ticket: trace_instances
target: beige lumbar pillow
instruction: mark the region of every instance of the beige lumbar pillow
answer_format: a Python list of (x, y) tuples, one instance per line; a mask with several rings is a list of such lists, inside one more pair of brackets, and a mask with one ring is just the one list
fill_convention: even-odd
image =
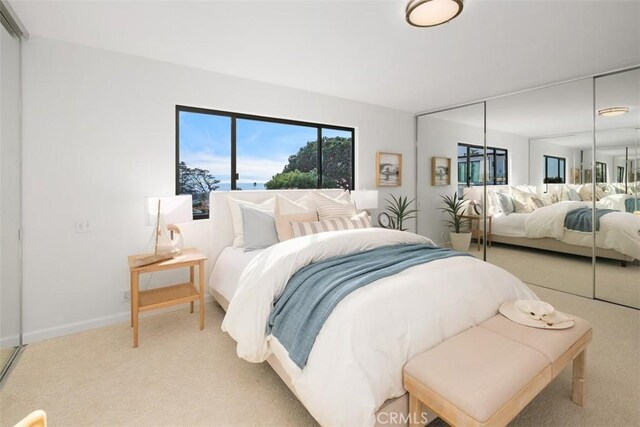
[(296, 201), (292, 201), (280, 195), (276, 195), (275, 208), (275, 217), (276, 229), (279, 241), (284, 241), (293, 238), (292, 222), (313, 222), (318, 220), (317, 213), (309, 195), (304, 196)]
[(314, 234), (325, 232), (334, 231), (349, 230), (365, 228), (371, 228), (371, 222), (370, 218), (366, 212), (363, 212), (352, 217), (336, 217), (331, 219), (309, 222), (293, 222), (291, 226), (295, 237), (299, 237)]

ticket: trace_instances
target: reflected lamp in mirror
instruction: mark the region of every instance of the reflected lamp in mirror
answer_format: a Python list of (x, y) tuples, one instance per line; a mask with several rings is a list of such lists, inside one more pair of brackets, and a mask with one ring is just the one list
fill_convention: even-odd
[(605, 108), (598, 110), (598, 115), (602, 116), (603, 117), (613, 117), (625, 114), (629, 112), (629, 107), (619, 106), (617, 107), (611, 107)]
[(363, 210), (376, 209), (378, 206), (378, 190), (353, 190), (351, 193), (351, 197), (357, 209)]
[(483, 204), (482, 202), (484, 198), (483, 195), (484, 190), (483, 187), (464, 187), (463, 192), (463, 196), (467, 203), (465, 213), (466, 215), (477, 216), (481, 216), (483, 213)]

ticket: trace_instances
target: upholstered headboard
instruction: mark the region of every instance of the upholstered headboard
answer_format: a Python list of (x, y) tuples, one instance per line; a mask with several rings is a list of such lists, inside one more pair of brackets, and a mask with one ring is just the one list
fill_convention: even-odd
[[(210, 191), (210, 229), (209, 264), (211, 270), (223, 249), (233, 244), (234, 234), (232, 219), (227, 198), (229, 197), (254, 203), (260, 203), (278, 194), (280, 194), (294, 201), (309, 193), (310, 189), (296, 190), (229, 191)], [(318, 190), (333, 197), (337, 197), (343, 190), (339, 189)]]

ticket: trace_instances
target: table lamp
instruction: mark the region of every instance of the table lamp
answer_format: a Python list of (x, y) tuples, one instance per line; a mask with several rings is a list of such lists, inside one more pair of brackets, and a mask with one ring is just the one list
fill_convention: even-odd
[(361, 210), (376, 209), (378, 206), (378, 190), (353, 190), (351, 193), (351, 198), (353, 201), (356, 208)]
[(192, 221), (192, 195), (179, 195), (177, 196), (159, 196), (147, 197), (146, 202), (146, 206), (147, 224), (156, 226), (153, 234), (154, 244), (154, 250), (153, 254), (140, 256), (136, 260), (136, 266), (141, 266), (150, 264), (172, 258), (179, 255), (183, 247), (183, 237), (181, 231), (175, 224)]

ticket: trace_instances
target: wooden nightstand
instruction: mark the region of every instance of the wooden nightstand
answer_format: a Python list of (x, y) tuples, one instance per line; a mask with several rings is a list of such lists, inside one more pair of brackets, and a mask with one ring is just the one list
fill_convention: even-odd
[[(139, 312), (152, 310), (179, 304), (190, 303), (190, 313), (194, 312), (194, 301), (199, 300), (200, 310), (200, 330), (204, 330), (204, 261), (208, 258), (195, 248), (183, 249), (179, 256), (168, 260), (149, 265), (137, 267), (132, 266), (132, 262), (137, 255), (128, 256), (131, 279), (131, 325), (133, 329), (133, 348), (138, 347), (138, 322)], [(190, 271), (190, 278), (189, 282), (158, 288), (151, 289), (139, 292), (139, 278), (140, 274), (148, 273), (188, 267)], [(198, 265), (198, 288), (196, 288), (194, 270)]]
[[(478, 250), (480, 250), (480, 242), (483, 237), (483, 231), (480, 225), (480, 221), (484, 218), (478, 215), (461, 215), (461, 218), (466, 219), (470, 221), (470, 228), (472, 233), (472, 237), (476, 238), (478, 246)], [(487, 215), (487, 223), (488, 227), (487, 234), (487, 242), (489, 247), (493, 246), (492, 245), (492, 215)]]

